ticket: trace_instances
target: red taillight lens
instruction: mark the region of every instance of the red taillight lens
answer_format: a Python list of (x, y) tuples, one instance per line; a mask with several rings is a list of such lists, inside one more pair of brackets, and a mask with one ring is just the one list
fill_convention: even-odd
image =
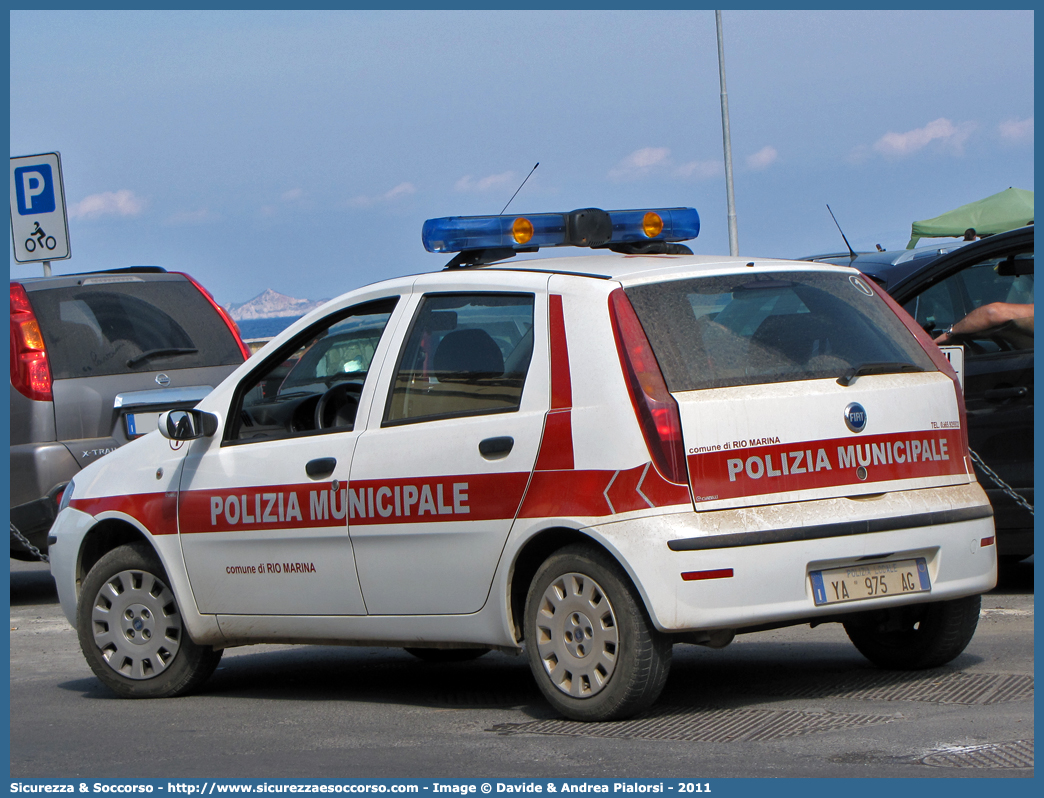
[(46, 348), (40, 327), (25, 290), (21, 284), (12, 283), (10, 287), (10, 334), (11, 348), (10, 377), (12, 386), (29, 399), (40, 401), (53, 401), (52, 380)]
[(248, 359), (251, 355), (249, 349), (242, 339), (238, 326), (225, 309), (216, 302), (210, 293), (198, 282), (188, 274), (180, 272), (172, 272), (184, 277), (198, 289), (221, 317), (232, 333), (244, 359)]
[(609, 299), (610, 317), (623, 372), (628, 386), (633, 406), (654, 464), (664, 478), (677, 484), (687, 484), (687, 474), (678, 405), (669, 392), (644, 330), (623, 290), (618, 288), (611, 293)]

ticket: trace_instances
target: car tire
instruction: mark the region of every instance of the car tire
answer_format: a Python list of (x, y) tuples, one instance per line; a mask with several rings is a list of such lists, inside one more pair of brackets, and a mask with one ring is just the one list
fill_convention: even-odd
[(577, 545), (560, 549), (542, 564), (530, 585), (524, 613), (525, 646), (531, 670), (541, 691), (556, 710), (570, 719), (585, 721), (607, 721), (628, 718), (653, 705), (665, 685), (671, 662), (672, 641), (654, 628), (643, 604), (625, 572), (609, 555), (592, 547)]
[(407, 647), (403, 650), (423, 661), (434, 664), (455, 663), (474, 660), (488, 653), (490, 649), (484, 648), (453, 648), (447, 649)]
[(145, 542), (118, 546), (98, 560), (84, 580), (77, 610), (77, 629), (81, 648), (93, 672), (107, 686), (123, 698), (158, 698), (185, 695), (198, 687), (214, 672), (223, 651), (193, 643), (186, 630), (167, 576), (154, 551)]
[(900, 670), (917, 670), (938, 667), (951, 661), (964, 651), (975, 633), (981, 605), (981, 597), (976, 595), (954, 600), (907, 606), (883, 613), (873, 613), (844, 622), (845, 631), (857, 649), (869, 660), (879, 667)]

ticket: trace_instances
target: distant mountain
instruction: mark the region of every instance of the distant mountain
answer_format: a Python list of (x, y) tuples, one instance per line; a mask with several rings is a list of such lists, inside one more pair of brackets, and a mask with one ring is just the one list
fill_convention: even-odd
[(232, 318), (237, 321), (291, 317), (299, 317), (327, 302), (327, 300), (315, 300), (299, 299), (281, 294), (271, 289), (267, 289), (260, 294), (247, 302), (239, 304), (230, 304), (227, 308)]

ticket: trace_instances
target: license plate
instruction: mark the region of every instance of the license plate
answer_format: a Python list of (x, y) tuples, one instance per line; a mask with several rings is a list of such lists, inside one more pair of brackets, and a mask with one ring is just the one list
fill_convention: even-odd
[(923, 592), (930, 592), (931, 588), (925, 558), (860, 565), (809, 572), (816, 606)]
[(964, 350), (963, 346), (942, 346), (938, 348), (948, 360), (956, 373), (959, 383), (963, 390), (964, 384)]
[(135, 438), (158, 429), (158, 419), (161, 414), (157, 412), (155, 413), (129, 413), (124, 416), (128, 438)]

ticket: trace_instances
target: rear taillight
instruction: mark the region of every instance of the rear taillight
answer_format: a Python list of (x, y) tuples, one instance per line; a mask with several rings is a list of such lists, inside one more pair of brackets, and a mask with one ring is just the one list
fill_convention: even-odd
[(939, 371), (951, 378), (955, 391), (959, 414), (964, 461), (968, 474), (974, 474), (974, 468), (970, 455), (970, 447), (968, 435), (965, 400), (962, 387), (949, 361), (922, 327), (889, 295), (883, 290), (876, 291), (908, 329), (913, 334)]
[(628, 386), (633, 407), (654, 464), (664, 478), (677, 484), (687, 484), (685, 459), (680, 418), (677, 404), (669, 392), (644, 330), (622, 288), (611, 292), (609, 299), (610, 316), (622, 369)]
[(198, 282), (188, 274), (180, 272), (172, 272), (184, 277), (201, 292), (227, 325), (243, 355), (244, 359), (250, 358), (250, 350), (242, 339), (238, 326), (225, 309), (218, 304), (209, 292)]
[(52, 377), (45, 345), (40, 327), (24, 287), (18, 283), (10, 283), (10, 305), (11, 309), (10, 332), (10, 377), (12, 386), (29, 399), (40, 401), (52, 401)]

